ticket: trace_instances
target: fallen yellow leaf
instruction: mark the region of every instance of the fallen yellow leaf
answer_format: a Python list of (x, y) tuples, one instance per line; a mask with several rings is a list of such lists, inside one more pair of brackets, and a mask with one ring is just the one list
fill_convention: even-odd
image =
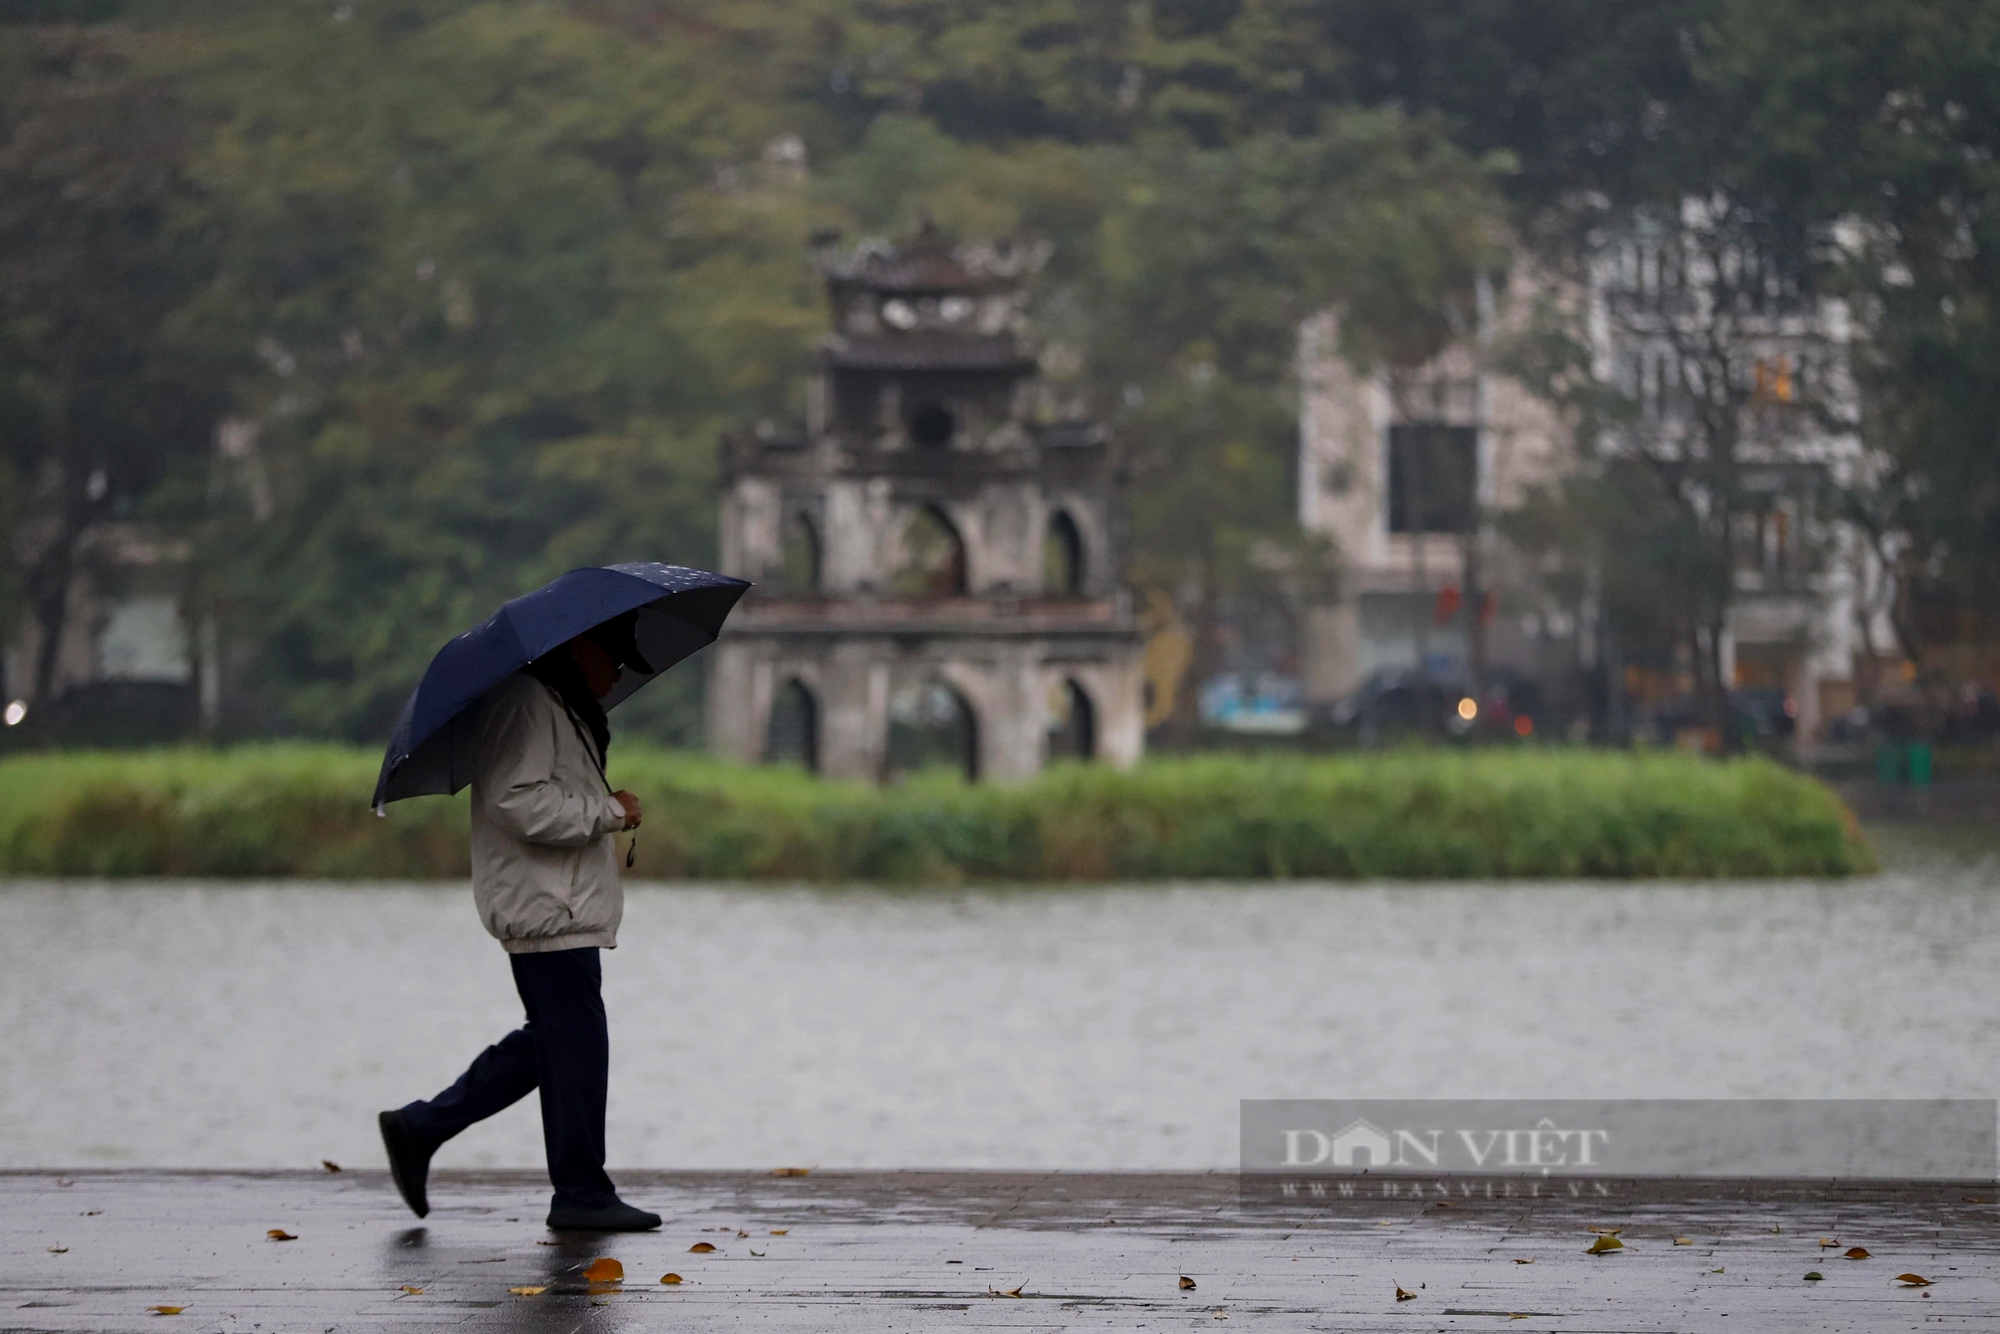
[(267, 1236), (269, 1240), (282, 1242), (296, 1240), (296, 1235), (292, 1234), (281, 1228), (272, 1228), (267, 1231)]
[(1930, 1286), (1932, 1281), (1913, 1273), (1905, 1273), (1897, 1276), (1895, 1281), (1907, 1287), (1917, 1287)]
[(783, 1167), (773, 1170), (771, 1174), (775, 1177), (803, 1177), (809, 1174), (812, 1168)]
[(1676, 1246), (1690, 1246), (1693, 1244), (1690, 1238), (1677, 1236), (1673, 1240), (1672, 1244)]
[(509, 1294), (525, 1297), (531, 1297), (540, 1295), (546, 1291), (547, 1286), (520, 1286), (508, 1288)]
[(1416, 1299), (1417, 1293), (1402, 1289), (1399, 1285), (1395, 1287), (1395, 1300), (1399, 1302)]
[(401, 1291), (407, 1294), (414, 1295), (421, 1295), (425, 1292), (425, 1288), (409, 1285), (403, 1285)]
[(704, 1254), (714, 1252), (717, 1248), (710, 1243), (704, 1241), (693, 1244), (689, 1249), (689, 1253)]
[(1828, 1237), (1821, 1237), (1818, 1241), (1819, 1247), (1823, 1249), (1838, 1246), (1839, 1242), (1838, 1238)]
[(1843, 1253), (1845, 1258), (1856, 1261), (1869, 1258), (1871, 1253), (1864, 1248), (1856, 1246), (1850, 1248)]
[(676, 1273), (669, 1272), (663, 1276), (660, 1282), (665, 1285), (680, 1285), (683, 1281), (682, 1276)]
[(785, 1229), (773, 1229), (769, 1230), (769, 1235), (776, 1236), (783, 1236), (788, 1234), (789, 1230), (788, 1228)]
[(1513, 1262), (1519, 1265), (1530, 1265), (1536, 1262), (1532, 1256), (1527, 1258), (1515, 1258)]
[(185, 1312), (186, 1306), (156, 1305), (146, 1308), (153, 1313), (162, 1316), (173, 1316)]
[(1594, 1255), (1604, 1254), (1625, 1248), (1622, 1242), (1616, 1235), (1604, 1234), (1598, 1236), (1587, 1249), (1586, 1253)]
[(1021, 1298), (1024, 1283), (1011, 1290), (999, 1290), (989, 1286), (987, 1295), (999, 1297)]
[(1714, 1274), (1722, 1274), (1726, 1272), (1726, 1267), (1719, 1267), (1708, 1272)]
[(611, 1282), (622, 1281), (624, 1274), (622, 1263), (614, 1258), (603, 1257), (594, 1260), (583, 1271), (583, 1277), (592, 1282)]
[(1196, 1281), (1186, 1275), (1180, 1275), (1178, 1282), (1179, 1288), (1183, 1290), (1194, 1290), (1197, 1286)]

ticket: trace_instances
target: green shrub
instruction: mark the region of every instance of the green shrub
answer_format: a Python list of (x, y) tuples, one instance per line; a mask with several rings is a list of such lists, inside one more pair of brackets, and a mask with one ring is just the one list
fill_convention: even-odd
[[(1716, 763), (1676, 754), (1631, 754), (1552, 749), (1460, 752), (1412, 750), (1324, 757), (1151, 759), (1129, 772), (1069, 763), (1027, 783), (966, 785), (946, 775), (923, 775), (896, 789), (820, 781), (795, 769), (729, 766), (698, 755), (626, 745), (613, 749), (612, 780), (639, 793), (648, 811), (633, 872), (640, 877), (931, 882), (1311, 878), (1676, 877), (1842, 875), (1873, 869), (1873, 858), (1850, 814), (1825, 786), (1762, 758)], [(461, 878), (468, 865), (465, 797), (400, 802), (379, 819), (366, 806), (378, 761), (372, 753), (334, 746), (271, 745), (222, 750), (52, 753), (0, 761), (0, 871), (19, 874)]]

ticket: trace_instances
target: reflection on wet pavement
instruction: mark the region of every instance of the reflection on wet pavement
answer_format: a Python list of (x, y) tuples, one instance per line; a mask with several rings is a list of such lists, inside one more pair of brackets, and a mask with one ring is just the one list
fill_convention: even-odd
[[(242, 1331), (246, 1334), (439, 1328), (547, 1334), (653, 1329), (914, 1330), (1214, 1327), (1370, 1331), (1484, 1327), (1640, 1331), (1900, 1330), (1989, 1327), (2000, 1304), (2000, 1236), (1991, 1187), (1763, 1184), (1696, 1194), (1654, 1182), (1599, 1199), (1404, 1201), (1357, 1211), (1319, 1207), (1271, 1214), (1240, 1208), (1230, 1175), (872, 1174), (632, 1174), (627, 1191), (668, 1218), (658, 1234), (551, 1237), (534, 1217), (542, 1186), (531, 1174), (446, 1175), (435, 1183), (432, 1217), (413, 1227), (382, 1172), (323, 1174), (0, 1173), (0, 1327), (10, 1331)], [(583, 1270), (601, 1256), (623, 1264), (623, 1283), (589, 1283)], [(1617, 1227), (1625, 1245), (1609, 1258), (1585, 1253), (1603, 1227)], [(184, 1308), (171, 1325), (148, 1311), (156, 1304)], [(272, 1244), (265, 1232), (280, 1223), (298, 1240)], [(1931, 1280), (1920, 1290), (1893, 1282), (1908, 1271)], [(1866, 1261), (1843, 1259), (1834, 1243), (1868, 1250)]]

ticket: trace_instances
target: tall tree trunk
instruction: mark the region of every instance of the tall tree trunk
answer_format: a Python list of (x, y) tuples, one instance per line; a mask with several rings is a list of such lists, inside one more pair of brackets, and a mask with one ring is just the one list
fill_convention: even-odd
[(1705, 710), (1707, 725), (1715, 729), (1718, 740), (1718, 752), (1725, 756), (1737, 754), (1742, 747), (1730, 724), (1729, 687), (1723, 669), (1723, 646), (1726, 618), (1718, 614), (1711, 617), (1707, 630), (1707, 660), (1708, 694)]
[(36, 566), (34, 613), (40, 634), (31, 683), (32, 698), (43, 707), (53, 699), (62, 641), (67, 629), (71, 585), (73, 573), (75, 540), (66, 526), (59, 532), (50, 550)]

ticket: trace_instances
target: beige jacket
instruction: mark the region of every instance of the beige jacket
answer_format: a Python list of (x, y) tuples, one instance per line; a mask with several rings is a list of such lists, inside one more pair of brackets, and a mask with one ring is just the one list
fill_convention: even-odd
[(547, 952), (591, 946), (614, 948), (623, 908), (622, 882), (613, 833), (624, 825), (624, 808), (606, 791), (591, 743), (554, 692), (526, 673), (516, 673), (486, 694), (477, 724), (471, 790), (471, 860), (475, 903), (484, 926), (511, 953)]

